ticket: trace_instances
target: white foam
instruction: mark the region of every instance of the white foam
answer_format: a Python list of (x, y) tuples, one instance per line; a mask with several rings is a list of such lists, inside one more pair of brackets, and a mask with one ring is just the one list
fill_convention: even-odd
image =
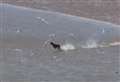
[(94, 40), (90, 40), (85, 43), (87, 44), (80, 46), (83, 48), (97, 48), (98, 46), (97, 42)]
[(120, 42), (114, 42), (109, 44), (111, 46), (116, 46), (120, 45)]
[(18, 52), (22, 52), (22, 49), (15, 48), (17, 49), (13, 49), (13, 50)]
[(74, 45), (68, 43), (61, 46), (61, 48), (62, 50), (66, 51), (71, 50), (75, 50), (76, 49)]
[(87, 44), (80, 46), (83, 48), (95, 48), (102, 47), (100, 48), (106, 47), (119, 46), (120, 46), (120, 42), (113, 42), (109, 43), (99, 44), (95, 42), (90, 42), (86, 43)]
[(20, 29), (16, 29), (16, 33), (20, 33), (22, 31)]

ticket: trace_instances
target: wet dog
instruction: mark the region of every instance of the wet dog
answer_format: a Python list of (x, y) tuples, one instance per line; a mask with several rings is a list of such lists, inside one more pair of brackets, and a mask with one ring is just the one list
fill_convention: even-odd
[(61, 48), (60, 44), (57, 44), (53, 42), (50, 42), (50, 43), (54, 49), (62, 50), (61, 49)]

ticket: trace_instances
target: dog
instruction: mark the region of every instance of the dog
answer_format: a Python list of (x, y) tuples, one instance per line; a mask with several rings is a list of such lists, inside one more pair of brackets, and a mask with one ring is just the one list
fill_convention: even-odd
[(59, 44), (53, 43), (55, 42), (50, 42), (50, 43), (54, 49), (61, 50), (61, 45)]

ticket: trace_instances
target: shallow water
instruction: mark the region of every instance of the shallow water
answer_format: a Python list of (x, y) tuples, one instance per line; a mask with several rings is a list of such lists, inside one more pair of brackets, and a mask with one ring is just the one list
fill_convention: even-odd
[[(118, 26), (111, 24), (87, 20), (78, 17), (72, 16), (57, 13), (47, 12), (49, 11), (36, 10), (19, 7), (3, 4), (5, 5), (0, 5), (0, 20), (0, 26), (0, 79), (1, 81), (16, 82), (22, 81), (38, 82), (43, 81), (54, 82), (52, 81), (59, 82), (81, 82), (79, 81), (86, 82), (116, 82), (120, 79), (119, 78), (120, 73), (116, 74), (116, 72), (120, 72), (119, 67), (119, 50), (120, 46), (119, 44), (115, 45), (111, 45), (112, 43), (119, 42), (120, 40), (120, 26)], [(73, 44), (77, 49), (76, 50), (68, 51), (63, 51), (55, 50), (47, 43), (45, 46), (44, 44), (46, 40), (54, 41), (57, 43), (64, 44), (65, 42)], [(50, 37), (51, 34), (55, 34), (55, 37)], [(103, 46), (98, 46), (98, 45), (102, 45)]]

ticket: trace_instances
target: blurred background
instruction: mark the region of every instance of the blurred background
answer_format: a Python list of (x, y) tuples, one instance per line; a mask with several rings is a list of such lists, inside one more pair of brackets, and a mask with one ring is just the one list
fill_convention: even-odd
[(120, 0), (0, 0), (1, 3), (6, 3), (22, 6), (30, 7), (40, 9), (53, 11), (65, 13), (78, 16), (89, 18), (105, 21), (120, 25)]

